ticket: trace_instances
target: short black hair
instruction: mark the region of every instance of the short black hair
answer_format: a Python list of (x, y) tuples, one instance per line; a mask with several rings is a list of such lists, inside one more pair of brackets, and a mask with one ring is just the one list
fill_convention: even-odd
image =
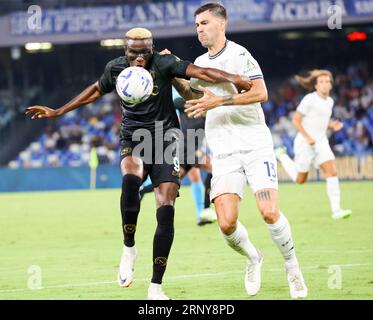
[(200, 14), (206, 11), (208, 11), (212, 12), (215, 16), (218, 16), (227, 20), (227, 15), (225, 7), (222, 4), (218, 3), (208, 3), (204, 5), (203, 5), (196, 10), (194, 14), (195, 17)]

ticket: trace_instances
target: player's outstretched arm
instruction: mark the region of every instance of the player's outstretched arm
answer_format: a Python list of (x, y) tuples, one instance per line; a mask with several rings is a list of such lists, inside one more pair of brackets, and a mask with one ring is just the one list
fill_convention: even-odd
[(229, 105), (244, 105), (267, 101), (268, 95), (264, 80), (262, 79), (257, 79), (252, 81), (251, 82), (251, 89), (243, 93), (239, 93), (225, 96), (217, 96), (207, 89), (199, 86), (199, 90), (203, 91), (204, 95), (201, 99), (187, 101), (185, 109), (189, 117), (197, 118), (203, 116), (209, 110), (220, 106)]
[(252, 86), (252, 81), (247, 77), (236, 74), (232, 74), (219, 69), (211, 68), (203, 68), (193, 64), (189, 64), (186, 70), (186, 75), (191, 78), (196, 78), (212, 83), (216, 84), (214, 83), (230, 82), (234, 84), (239, 92), (243, 91), (249, 91)]
[(69, 102), (60, 108), (54, 109), (44, 106), (37, 105), (28, 107), (26, 110), (26, 115), (30, 115), (31, 119), (42, 118), (55, 118), (60, 116), (64, 114), (81, 106), (91, 103), (95, 101), (103, 95), (99, 88), (98, 81), (87, 88)]

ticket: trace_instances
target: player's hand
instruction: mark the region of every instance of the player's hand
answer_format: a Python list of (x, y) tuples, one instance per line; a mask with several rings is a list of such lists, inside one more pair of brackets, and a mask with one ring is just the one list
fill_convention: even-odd
[(164, 55), (171, 54), (171, 53), (167, 48), (165, 49), (158, 53), (161, 55)]
[(315, 145), (315, 140), (311, 139), (313, 138), (307, 137), (309, 138), (306, 138), (308, 144), (312, 146)]
[(238, 93), (241, 93), (243, 91), (249, 91), (251, 88), (253, 84), (251, 80), (247, 77), (242, 75), (237, 75), (237, 80), (235, 80), (234, 84), (236, 87), (238, 91)]
[(201, 86), (198, 86), (198, 89), (203, 92), (203, 94), (202, 98), (187, 101), (185, 105), (185, 111), (190, 118), (198, 118), (203, 117), (205, 116), (207, 111), (212, 109), (220, 105), (219, 101), (219, 97), (214, 94), (209, 90)]
[(40, 118), (38, 119), (47, 118), (55, 118), (59, 116), (58, 112), (55, 110), (45, 106), (40, 106), (36, 105), (27, 108), (25, 114), (31, 116), (31, 119), (33, 119)]
[(338, 120), (332, 120), (329, 125), (329, 126), (332, 130), (337, 131), (341, 130), (343, 127), (344, 126), (342, 122)]

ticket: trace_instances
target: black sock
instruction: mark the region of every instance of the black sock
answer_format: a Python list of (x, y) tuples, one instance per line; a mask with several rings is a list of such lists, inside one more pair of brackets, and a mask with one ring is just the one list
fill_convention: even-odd
[(120, 202), (121, 211), (122, 219), (122, 226), (124, 238), (124, 243), (127, 247), (131, 247), (135, 244), (134, 240), (134, 236), (136, 231), (137, 220), (140, 209), (139, 189), (141, 185), (141, 179), (135, 175), (129, 174), (123, 175), (122, 186), (122, 190)]
[(140, 195), (140, 199), (142, 199), (145, 194), (148, 193), (152, 192), (154, 189), (153, 185), (151, 184), (149, 185), (148, 185), (144, 187), (140, 188), (139, 195)]
[(153, 274), (151, 282), (161, 284), (164, 273), (166, 269), (167, 262), (169, 254), (172, 244), (174, 236), (174, 207), (170, 205), (166, 205), (157, 209), (157, 221), (158, 223), (153, 242)]
[(210, 196), (211, 184), (212, 174), (210, 173), (208, 173), (205, 179), (204, 183), (205, 189), (204, 204), (204, 208), (206, 209), (210, 207)]

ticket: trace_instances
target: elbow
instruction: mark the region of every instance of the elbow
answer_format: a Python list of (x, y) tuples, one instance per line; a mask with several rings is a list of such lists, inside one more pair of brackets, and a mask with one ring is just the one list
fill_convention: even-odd
[(261, 98), (260, 102), (267, 102), (268, 100), (268, 95), (267, 90), (265, 93), (264, 91), (261, 95), (260, 100)]
[(258, 100), (262, 103), (268, 101), (268, 93), (266, 89), (265, 90), (261, 90), (259, 94)]

